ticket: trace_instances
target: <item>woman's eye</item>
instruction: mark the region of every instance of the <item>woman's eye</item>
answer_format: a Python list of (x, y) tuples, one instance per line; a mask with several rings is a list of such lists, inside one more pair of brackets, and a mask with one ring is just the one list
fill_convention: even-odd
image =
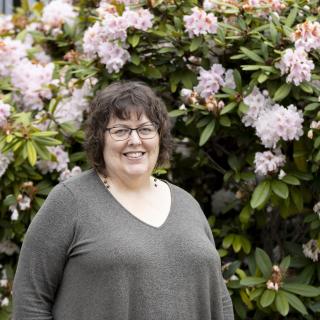
[(114, 132), (114, 134), (119, 135), (117, 136), (125, 135), (128, 131), (128, 129), (116, 129)]
[(140, 128), (140, 130), (139, 131), (144, 134), (146, 134), (152, 132), (152, 129), (148, 127), (144, 128)]

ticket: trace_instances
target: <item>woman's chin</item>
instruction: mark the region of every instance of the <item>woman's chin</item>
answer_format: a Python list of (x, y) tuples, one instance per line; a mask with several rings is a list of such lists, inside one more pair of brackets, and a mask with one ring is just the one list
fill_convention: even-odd
[(144, 166), (138, 165), (131, 165), (126, 168), (127, 175), (128, 174), (130, 176), (137, 177), (142, 176), (149, 175), (149, 168), (148, 168)]

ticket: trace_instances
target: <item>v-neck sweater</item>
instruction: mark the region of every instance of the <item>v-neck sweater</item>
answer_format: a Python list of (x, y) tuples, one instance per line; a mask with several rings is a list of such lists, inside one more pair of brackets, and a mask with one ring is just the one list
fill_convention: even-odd
[(171, 193), (171, 207), (168, 217), (160, 227), (154, 227), (140, 220), (124, 208), (105, 187), (95, 171), (91, 169), (54, 187), (27, 230), (21, 250), (13, 287), (13, 320), (214, 320), (233, 320), (232, 303), (222, 277), (220, 259), (206, 218), (196, 200), (184, 190), (168, 182)]

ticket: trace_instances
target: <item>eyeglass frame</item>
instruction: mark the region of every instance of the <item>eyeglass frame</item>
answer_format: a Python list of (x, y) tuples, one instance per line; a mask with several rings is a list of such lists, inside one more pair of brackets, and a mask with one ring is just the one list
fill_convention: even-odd
[[(115, 126), (108, 128), (105, 129), (105, 131), (108, 131), (112, 139), (116, 141), (124, 141), (129, 139), (132, 133), (132, 131), (136, 131), (137, 133), (137, 134), (141, 140), (146, 140), (153, 139), (156, 135), (158, 133), (159, 127), (155, 123), (151, 122), (149, 123), (143, 124), (135, 128), (132, 128), (125, 125), (121, 125)], [(123, 139), (115, 139), (112, 135), (110, 131), (111, 129), (115, 129), (113, 128), (122, 128), (129, 129), (130, 131), (129, 135), (127, 138)], [(144, 138), (140, 136), (138, 129), (142, 128), (145, 126), (150, 126), (150, 125), (154, 127), (156, 129), (155, 132), (156, 132), (154, 136), (150, 138)]]

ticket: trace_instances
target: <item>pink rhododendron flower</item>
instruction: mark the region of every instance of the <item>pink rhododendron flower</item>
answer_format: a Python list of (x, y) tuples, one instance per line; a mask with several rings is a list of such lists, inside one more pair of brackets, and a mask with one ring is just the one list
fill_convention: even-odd
[(27, 54), (27, 51), (28, 47), (19, 40), (14, 40), (9, 37), (7, 37), (3, 39), (0, 39), (0, 76), (10, 76), (11, 74), (12, 68), (19, 63), (22, 59), (26, 58)]
[(284, 1), (280, 0), (246, 0), (243, 5), (243, 9), (247, 12), (253, 13), (254, 14), (258, 16), (266, 17), (271, 13), (280, 13), (285, 7), (286, 6)]
[(152, 27), (152, 20), (154, 16), (152, 15), (148, 9), (143, 9), (141, 8), (137, 10), (125, 10), (122, 17), (125, 22), (126, 22), (127, 28), (132, 27), (136, 29), (146, 31), (150, 28)]
[(308, 21), (305, 21), (305, 22), (296, 26), (296, 29), (292, 36), (292, 38), (295, 43), (295, 47), (297, 48), (301, 48), (305, 51), (308, 52), (313, 49), (319, 49), (320, 47), (320, 23), (316, 21), (312, 22)]
[(73, 121), (76, 127), (79, 128), (83, 120), (83, 112), (88, 110), (89, 103), (88, 98), (92, 96), (92, 90), (97, 81), (94, 77), (86, 80), (81, 88), (74, 88), (71, 93), (68, 92), (69, 94), (59, 102), (56, 108), (54, 115), (55, 119), (58, 123), (62, 123), (70, 121)]
[(82, 171), (80, 167), (78, 166), (74, 166), (71, 171), (68, 169), (66, 169), (60, 174), (59, 179), (60, 182), (64, 181), (81, 173)]
[(206, 70), (200, 67), (200, 74), (198, 78), (199, 82), (197, 86), (193, 89), (198, 93), (199, 93), (202, 98), (207, 98), (213, 95), (218, 92), (221, 87), (226, 86), (231, 88), (235, 88), (235, 84), (233, 76), (233, 70), (227, 70), (227, 73), (221, 64), (213, 64), (210, 70)]
[(57, 34), (64, 24), (72, 26), (74, 25), (77, 14), (75, 11), (73, 6), (68, 1), (62, 0), (53, 0), (46, 5), (43, 10), (42, 22), (46, 31), (54, 30)]
[(203, 10), (197, 7), (192, 8), (192, 13), (193, 14), (184, 16), (183, 21), (184, 19), (185, 27), (186, 29), (190, 38), (192, 38), (195, 36), (203, 35), (208, 34), (216, 34), (217, 32), (218, 26), (218, 22), (216, 17), (211, 13), (208, 14)]
[(59, 172), (63, 171), (68, 168), (68, 163), (70, 162), (68, 153), (64, 151), (62, 147), (60, 146), (57, 146), (53, 147), (48, 147), (48, 150), (55, 156), (56, 160), (56, 161), (45, 160), (41, 160), (37, 162), (37, 166), (42, 173), (42, 174), (46, 174), (49, 172), (57, 171)]
[(260, 92), (260, 90), (256, 87), (255, 86), (251, 93), (244, 98), (243, 101), (249, 108), (245, 115), (242, 117), (242, 121), (246, 127), (249, 126), (254, 127), (257, 120), (261, 112), (262, 111), (271, 106), (271, 101), (269, 97)]
[(53, 74), (54, 68), (54, 64), (50, 63), (44, 66), (37, 64), (32, 64), (29, 60), (25, 59), (15, 66), (12, 72), (12, 84), (16, 89), (20, 91), (20, 96), (24, 109), (29, 110), (39, 110), (43, 108), (43, 104), (42, 99), (50, 99), (52, 95), (51, 91), (48, 86), (52, 81)]
[(14, 26), (12, 22), (12, 15), (0, 15), (0, 34), (8, 33), (9, 32), (14, 31)]
[(130, 60), (130, 56), (129, 52), (116, 44), (111, 42), (107, 42), (100, 44), (98, 48), (98, 56), (99, 56), (102, 63), (106, 65), (107, 71), (110, 73), (117, 72), (121, 71), (120, 70), (126, 62)]
[(0, 152), (0, 177), (3, 176), (7, 169), (9, 165), (12, 160), (12, 155), (8, 154), (4, 154)]
[(0, 128), (4, 126), (7, 122), (7, 119), (10, 115), (10, 110), (11, 106), (9, 104), (5, 104), (4, 102), (0, 100)]
[(311, 81), (311, 72), (315, 67), (313, 61), (309, 59), (307, 54), (302, 47), (300, 47), (294, 50), (290, 49), (286, 50), (279, 63), (276, 63), (275, 66), (281, 70), (281, 75), (288, 74), (286, 81), (291, 82), (297, 85), (304, 81)]
[(306, 257), (310, 259), (314, 262), (318, 262), (320, 259), (320, 248), (316, 239), (311, 239), (311, 240), (307, 242), (308, 243), (302, 245), (303, 249), (303, 253), (305, 256)]
[(289, 105), (287, 109), (282, 106), (277, 104), (267, 109), (262, 111), (255, 122), (256, 134), (260, 138), (263, 145), (268, 148), (275, 148), (278, 141), (282, 139), (285, 141), (297, 140), (303, 135), (303, 131), (302, 124), (304, 119), (303, 118), (302, 111), (298, 110), (294, 105)]
[(258, 175), (262, 176), (266, 176), (267, 174), (274, 173), (278, 172), (279, 168), (283, 166), (285, 164), (286, 160), (285, 156), (282, 154), (280, 150), (276, 150), (275, 153), (270, 152), (272, 151), (258, 152), (255, 155), (254, 163), (255, 165), (255, 171)]

